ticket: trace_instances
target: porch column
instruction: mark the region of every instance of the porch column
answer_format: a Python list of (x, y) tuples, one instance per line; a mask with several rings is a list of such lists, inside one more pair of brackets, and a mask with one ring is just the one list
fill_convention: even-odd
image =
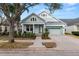
[(22, 23), (22, 35), (24, 31), (24, 25)]
[(45, 31), (45, 29), (46, 27), (44, 23), (43, 34)]
[(34, 32), (34, 23), (33, 25), (33, 34)]
[(39, 29), (39, 34), (40, 32), (40, 25), (38, 25)]
[(44, 30), (43, 29), (44, 25), (42, 25), (42, 34)]
[(29, 32), (30, 30), (30, 26), (32, 25), (29, 25)]

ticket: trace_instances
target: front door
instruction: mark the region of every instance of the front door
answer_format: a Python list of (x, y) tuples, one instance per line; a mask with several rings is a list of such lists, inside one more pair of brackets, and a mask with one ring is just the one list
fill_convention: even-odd
[(36, 34), (42, 34), (43, 30), (43, 26), (41, 25), (36, 25), (35, 28), (35, 30), (34, 30)]

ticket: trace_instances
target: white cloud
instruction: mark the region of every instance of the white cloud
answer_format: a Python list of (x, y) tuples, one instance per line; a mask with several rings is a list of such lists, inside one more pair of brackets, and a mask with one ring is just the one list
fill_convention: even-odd
[(78, 3), (66, 3), (66, 6), (70, 7), (76, 5)]
[(71, 6), (76, 5), (76, 3), (69, 3), (67, 4)]
[(76, 9), (76, 7), (72, 7), (65, 9), (65, 11), (71, 11)]

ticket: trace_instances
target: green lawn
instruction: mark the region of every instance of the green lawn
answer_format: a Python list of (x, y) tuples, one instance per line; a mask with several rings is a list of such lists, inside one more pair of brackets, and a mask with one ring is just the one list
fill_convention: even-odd
[(79, 39), (79, 36), (73, 35), (71, 36), (78, 39)]
[(74, 35), (67, 33), (64, 34), (67, 35), (68, 35), (73, 37), (79, 39), (79, 36)]
[(73, 35), (68, 34), (70, 35), (68, 35), (67, 33), (66, 35), (79, 39), (79, 36)]

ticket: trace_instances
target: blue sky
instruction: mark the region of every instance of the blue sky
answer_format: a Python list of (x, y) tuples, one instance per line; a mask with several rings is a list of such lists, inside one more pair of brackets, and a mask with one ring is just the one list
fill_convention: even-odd
[[(54, 12), (55, 13), (51, 15), (53, 16), (60, 19), (71, 19), (78, 18), (79, 16), (79, 3), (63, 3), (62, 6), (63, 4), (62, 9), (60, 9)], [(32, 7), (29, 8), (29, 12), (28, 14), (26, 10), (22, 15), (21, 18), (22, 19), (26, 17), (32, 13), (34, 13), (38, 14), (45, 10), (46, 10), (46, 6), (43, 4), (39, 4), (39, 5)]]

